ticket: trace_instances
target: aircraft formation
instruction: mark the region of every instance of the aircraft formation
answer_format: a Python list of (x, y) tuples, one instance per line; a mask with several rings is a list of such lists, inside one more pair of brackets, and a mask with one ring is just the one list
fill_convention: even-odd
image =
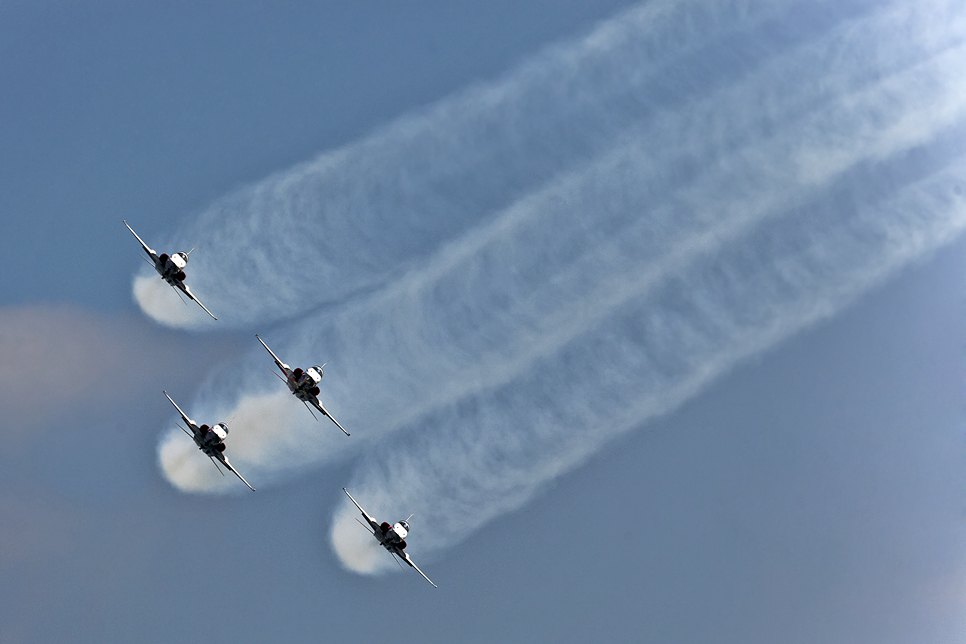
[[(311, 406), (331, 420), (348, 437), (350, 433), (327, 411), (318, 399), (325, 364), (312, 366), (306, 369), (298, 367), (293, 369), (281, 360), (256, 333), (256, 338), (270, 354), (283, 375), (274, 372), (286, 385), (291, 393), (306, 406), (313, 418), (318, 419), (312, 411)], [(194, 442), (198, 449), (208, 457), (219, 472), (224, 468), (236, 475), (250, 490), (256, 491), (230, 463), (225, 453), (227, 449), (226, 440), (229, 432), (228, 423), (221, 422), (211, 426), (204, 424), (199, 425), (187, 415), (164, 390), (165, 396), (177, 410), (186, 427), (178, 425)], [(413, 515), (391, 525), (387, 522), (377, 522), (343, 487), (343, 490), (365, 519), (366, 523), (359, 522), (391, 555), (397, 562), (401, 560), (414, 569), (435, 588), (436, 584), (418, 568), (405, 551), (409, 526), (408, 521)], [(124, 220), (125, 225), (136, 238), (147, 255), (144, 259), (153, 266), (163, 280), (178, 292), (180, 298), (182, 293), (195, 302), (213, 319), (218, 320), (191, 291), (185, 282), (187, 276), (185, 270), (190, 254), (196, 247), (187, 252), (178, 252), (171, 255), (155, 253)]]

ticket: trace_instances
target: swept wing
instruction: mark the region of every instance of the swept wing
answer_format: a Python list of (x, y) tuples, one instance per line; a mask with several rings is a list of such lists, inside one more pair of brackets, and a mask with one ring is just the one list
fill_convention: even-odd
[(217, 452), (216, 457), (225, 467), (236, 475), (247, 487), (253, 491), (256, 490), (246, 481), (242, 475), (235, 470), (228, 461), (226, 457), (221, 452)]
[(405, 551), (398, 551), (398, 556), (410, 566), (414, 568), (418, 573), (432, 585), (436, 588), (438, 588), (435, 583), (434, 583), (416, 566)]
[(177, 410), (181, 416), (184, 422), (189, 426), (195, 436), (198, 432), (198, 425), (194, 421), (187, 417), (185, 413), (181, 409), (165, 391), (163, 391), (164, 394), (172, 404)]
[(188, 286), (181, 281), (176, 282), (178, 288), (182, 291), (192, 300), (199, 304), (204, 311), (211, 317), (216, 320), (218, 320), (197, 297), (192, 294)]
[(345, 487), (343, 490), (354, 504), (360, 511), (373, 530), (379, 529), (380, 524), (373, 517), (368, 514), (348, 492)]
[(137, 239), (145, 251), (151, 258), (156, 265), (159, 257), (157, 253), (152, 249), (146, 245), (143, 241), (131, 227), (126, 223), (126, 220), (122, 220), (125, 225), (132, 233)]
[(266, 350), (270, 353), (274, 360), (276, 364), (283, 372), (287, 378), (291, 377), (292, 371), (288, 365), (282, 362), (272, 350), (268, 347), (266, 343), (260, 339), (257, 333), (255, 336)]
[(312, 404), (324, 415), (328, 417), (348, 436), (350, 435), (339, 423), (322, 405), (319, 401), (317, 396), (313, 396), (311, 400)]

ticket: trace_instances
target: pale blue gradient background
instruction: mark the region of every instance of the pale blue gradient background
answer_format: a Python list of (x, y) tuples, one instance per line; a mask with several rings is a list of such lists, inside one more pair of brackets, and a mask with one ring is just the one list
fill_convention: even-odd
[[(68, 307), (30, 310), (100, 328), (128, 355), (96, 378), (117, 382), (126, 400), (98, 390), (81, 400), (75, 384), (0, 358), (4, 374), (15, 370), (53, 398), (49, 404), (4, 395), (3, 443), (0, 447), (0, 642), (264, 642), (369, 641), (401, 633), (402, 642), (961, 642), (966, 635), (966, 428), (963, 396), (966, 359), (966, 242), (961, 241), (912, 267), (838, 316), (745, 364), (675, 412), (612, 444), (522, 510), (489, 523), (479, 535), (419, 565), (441, 586), (437, 592), (413, 573), (364, 578), (341, 569), (329, 547), (329, 522), (351, 466), (309, 474), (250, 495), (210, 498), (179, 494), (165, 482), (156, 465), (156, 442), (172, 411), (160, 390), (188, 398), (209, 367), (251, 347), (248, 331), (201, 336), (159, 329), (142, 318), (131, 301), (130, 280), (139, 263), (135, 241), (119, 222), (124, 217), (156, 248), (177, 224), (229, 190), (354, 139), (387, 121), (474, 82), (492, 78), (550, 42), (574, 37), (627, 3), (548, 2), (453, 4), (368, 3), (364, 6), (223, 3), (166, 5), (19, 3), (0, 5), (0, 251), (5, 279), (0, 282), (0, 315), (43, 304)], [(39, 347), (45, 366), (58, 364)]]

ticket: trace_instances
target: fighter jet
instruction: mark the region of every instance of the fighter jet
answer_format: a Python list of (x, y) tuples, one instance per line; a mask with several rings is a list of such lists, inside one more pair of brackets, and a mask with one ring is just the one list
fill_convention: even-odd
[(433, 586), (437, 587), (412, 561), (409, 556), (404, 550), (407, 544), (405, 538), (409, 532), (408, 520), (412, 515), (405, 520), (398, 522), (391, 526), (388, 522), (379, 523), (364, 510), (344, 487), (343, 490), (354, 504), (360, 511), (367, 522), (368, 526), (359, 522), (362, 526), (367, 527), (380, 544), (395, 557), (398, 557), (414, 569)]
[(123, 221), (126, 227), (132, 232), (151, 259), (150, 261), (145, 258), (168, 284), (184, 293), (190, 299), (197, 302), (213, 319), (217, 319), (191, 292), (189, 288), (184, 282), (186, 276), (184, 269), (188, 261), (188, 257), (194, 248), (187, 252), (179, 252), (169, 256), (165, 253), (159, 254), (145, 244), (127, 223)]
[(317, 398), (320, 391), (319, 383), (323, 376), (323, 369), (324, 365), (311, 367), (304, 371), (300, 368), (292, 369), (280, 360), (256, 333), (256, 337), (272, 356), (277, 366), (281, 369), (285, 376), (284, 378), (273, 371), (273, 373), (285, 382), (292, 393), (312, 412), (308, 405), (310, 403), (324, 415), (328, 417), (349, 437), (349, 434), (338, 422), (321, 404)]
[(228, 433), (228, 428), (226, 424), (220, 423), (212, 427), (205, 425), (198, 426), (192, 419), (189, 418), (164, 390), (164, 394), (177, 410), (190, 429), (190, 433), (185, 428), (181, 427), (194, 441), (200, 450), (211, 459), (217, 469), (219, 462), (230, 471), (232, 471), (247, 486), (253, 491), (255, 490), (230, 464), (224, 454), (226, 447), (224, 442)]

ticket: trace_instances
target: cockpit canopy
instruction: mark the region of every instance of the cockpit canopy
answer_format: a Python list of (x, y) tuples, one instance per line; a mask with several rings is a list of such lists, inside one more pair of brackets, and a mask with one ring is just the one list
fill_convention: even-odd
[(306, 370), (306, 372), (312, 380), (313, 382), (318, 383), (320, 382), (323, 375), (323, 371), (321, 366), (313, 366)]
[(394, 531), (398, 534), (400, 538), (405, 538), (409, 531), (409, 524), (405, 521), (399, 521), (394, 526)]
[(228, 431), (228, 427), (223, 423), (219, 423), (211, 428), (212, 432), (221, 440), (223, 440), (227, 437)]
[(188, 259), (188, 255), (183, 252), (179, 252), (170, 256), (170, 260), (178, 269), (182, 269), (186, 266)]

